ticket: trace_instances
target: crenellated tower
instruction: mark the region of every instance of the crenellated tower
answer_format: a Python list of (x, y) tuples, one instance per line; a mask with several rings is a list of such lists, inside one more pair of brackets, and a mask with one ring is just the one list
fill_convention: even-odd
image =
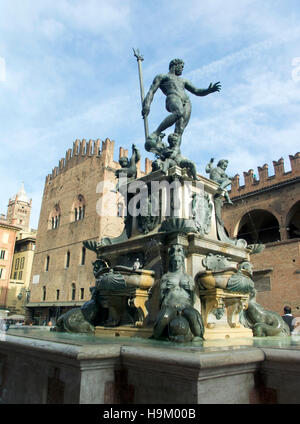
[(27, 195), (24, 188), (23, 182), (20, 189), (16, 195), (9, 199), (7, 211), (7, 219), (9, 224), (18, 226), (20, 228), (25, 232), (30, 230), (30, 217), (32, 204), (32, 200)]

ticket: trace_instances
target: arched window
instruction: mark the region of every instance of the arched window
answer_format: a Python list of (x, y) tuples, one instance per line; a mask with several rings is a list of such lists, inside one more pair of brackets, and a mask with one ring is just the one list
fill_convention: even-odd
[(287, 227), (288, 237), (289, 239), (296, 238), (300, 238), (300, 201), (298, 201), (290, 210), (287, 216)]
[(55, 229), (59, 227), (60, 222), (61, 212), (60, 208), (58, 204), (56, 204), (50, 214), (48, 228), (51, 229)]
[(237, 237), (238, 239), (242, 238), (248, 242), (248, 244), (259, 243), (266, 243), (271, 242), (280, 241), (280, 237), (279, 224), (275, 216), (271, 213), (267, 211), (263, 210), (253, 210), (244, 215), (240, 222)]
[(85, 201), (84, 196), (80, 194), (80, 195), (77, 196), (73, 204), (72, 209), (72, 217), (71, 221), (79, 221), (83, 219), (84, 219), (85, 213)]
[(74, 300), (75, 300), (76, 294), (76, 287), (75, 283), (72, 283), (71, 290), (71, 299)]

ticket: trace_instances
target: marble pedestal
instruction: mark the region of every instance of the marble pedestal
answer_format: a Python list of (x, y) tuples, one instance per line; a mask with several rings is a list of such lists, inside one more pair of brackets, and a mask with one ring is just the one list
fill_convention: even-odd
[[(204, 336), (205, 340), (230, 338), (253, 337), (252, 330), (243, 326), (239, 321), (239, 313), (246, 307), (248, 300), (248, 295), (240, 293), (234, 293), (224, 289), (214, 288), (213, 289), (201, 290), (199, 292), (201, 303), (201, 312), (205, 329)], [(211, 312), (219, 308), (224, 308), (224, 317), (220, 320), (216, 319)]]

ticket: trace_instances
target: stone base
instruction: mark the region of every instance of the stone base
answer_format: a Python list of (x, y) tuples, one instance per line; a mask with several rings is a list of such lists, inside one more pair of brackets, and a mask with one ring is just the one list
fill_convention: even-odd
[(95, 335), (103, 337), (103, 336), (114, 337), (134, 337), (149, 338), (151, 337), (153, 333), (153, 329), (151, 328), (146, 328), (132, 327), (126, 326), (110, 327), (96, 326), (95, 329)]
[[(223, 325), (225, 326), (217, 326), (213, 328), (205, 328), (204, 336), (205, 340), (231, 339), (234, 338), (248, 338), (252, 339), (253, 338), (253, 334), (251, 329), (246, 328), (242, 326), (236, 328), (232, 328), (229, 326)], [(252, 344), (251, 339), (249, 343), (250, 344)]]
[[(159, 405), (177, 404), (181, 405), (210, 404), (263, 404), (267, 403), (290, 404), (300, 404), (300, 359), (299, 340), (290, 337), (276, 338), (262, 338), (260, 347), (245, 346), (245, 339), (240, 339), (239, 346), (228, 348), (228, 340), (235, 341), (239, 338), (219, 340), (219, 345), (213, 349), (204, 347), (206, 343), (218, 343), (215, 340), (204, 342), (204, 346), (189, 348), (185, 346), (170, 344), (166, 346), (158, 341), (135, 343), (123, 342), (103, 343), (103, 337), (91, 344), (78, 343), (79, 338), (72, 337), (68, 334), (56, 334), (57, 342), (44, 339), (38, 340), (34, 334), (39, 330), (27, 329), (25, 338), (21, 336), (22, 330), (18, 330), (18, 335), (0, 334), (0, 404), (102, 404)], [(45, 331), (47, 339), (49, 334)]]

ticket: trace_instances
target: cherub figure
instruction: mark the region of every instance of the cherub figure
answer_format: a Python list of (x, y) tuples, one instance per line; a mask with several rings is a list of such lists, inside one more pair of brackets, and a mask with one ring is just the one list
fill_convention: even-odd
[(114, 191), (116, 192), (119, 191), (120, 187), (120, 178), (121, 174), (122, 176), (127, 178), (127, 182), (129, 182), (133, 180), (137, 177), (137, 169), (136, 165), (137, 163), (140, 159), (140, 153), (134, 143), (132, 146), (132, 155), (130, 161), (126, 156), (120, 157), (119, 162), (121, 168), (115, 171), (115, 175), (119, 180)]
[(205, 169), (206, 173), (209, 173), (209, 178), (214, 181), (218, 183), (219, 185), (220, 190), (228, 203), (233, 204), (230, 198), (227, 190), (226, 187), (232, 183), (232, 181), (228, 176), (225, 171), (227, 168), (228, 164), (228, 160), (226, 159), (222, 159), (218, 161), (217, 167), (213, 167), (214, 158), (211, 158)]
[(157, 167), (161, 169), (165, 173), (173, 166), (178, 166), (181, 168), (186, 168), (194, 180), (199, 180), (196, 169), (195, 163), (181, 155), (180, 146), (180, 137), (177, 133), (173, 133), (168, 136), (169, 147), (164, 147), (161, 151), (159, 157), (156, 161)]

